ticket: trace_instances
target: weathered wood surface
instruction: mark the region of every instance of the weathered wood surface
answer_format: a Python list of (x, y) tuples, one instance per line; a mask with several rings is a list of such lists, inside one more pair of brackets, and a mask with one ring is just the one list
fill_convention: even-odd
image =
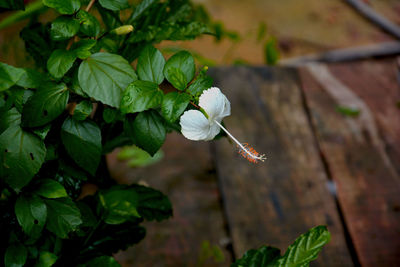
[(232, 105), (232, 115), (225, 119), (225, 123), (237, 138), (252, 145), (259, 152), (265, 152), (268, 158), (266, 163), (254, 165), (239, 157), (234, 146), (223, 140), (216, 142), (215, 154), (217, 166), (217, 171), (228, 219), (235, 254), (238, 258), (249, 249), (268, 244), (279, 247), (284, 252), (289, 244), (300, 234), (317, 225), (328, 225), (333, 237), (313, 266), (353, 266), (346, 245), (342, 227), (333, 197), (328, 190), (328, 179), (322, 164), (312, 131), (303, 106), (299, 82), (296, 72), (290, 69), (254, 68), (218, 68), (213, 73), (216, 85), (223, 89)]
[(116, 259), (124, 266), (143, 266), (147, 267), (176, 266), (197, 266), (202, 243), (207, 240), (213, 245), (220, 245), (225, 255), (225, 262), (219, 263), (208, 261), (205, 266), (217, 267), (228, 266), (232, 258), (224, 246), (228, 237), (224, 227), (223, 215), (220, 204), (220, 197), (217, 186), (215, 171), (209, 151), (209, 144), (205, 142), (192, 142), (176, 134), (170, 134), (163, 148), (165, 156), (162, 161), (152, 166), (140, 169), (131, 169), (123, 162), (116, 161), (116, 152), (108, 157), (111, 173), (120, 183), (130, 183), (142, 181), (161, 191), (169, 197), (172, 203), (174, 211), (173, 217), (167, 221), (146, 223), (147, 236), (140, 244), (116, 255)]
[[(392, 72), (397, 69), (366, 63), (359, 63), (352, 65), (333, 66), (332, 71), (325, 65), (314, 65), (302, 70), (302, 78), (305, 95), (322, 153), (329, 167), (331, 177), (337, 184), (337, 192), (340, 205), (360, 262), (362, 266), (400, 266), (400, 180), (393, 164), (395, 160), (398, 168), (398, 149), (400, 133), (399, 128), (399, 110), (396, 110), (395, 102), (399, 95), (397, 82)], [(360, 116), (352, 118), (346, 117), (334, 111), (339, 104), (360, 109)]]
[[(228, 128), (240, 141), (250, 143), (258, 152), (266, 153), (268, 158), (265, 163), (254, 165), (239, 157), (234, 145), (225, 138), (211, 143), (189, 141), (176, 134), (170, 135), (164, 147), (165, 157), (161, 163), (142, 169), (130, 169), (116, 160), (115, 153), (108, 158), (112, 172), (120, 183), (130, 183), (142, 180), (167, 194), (171, 199), (174, 206), (174, 218), (166, 222), (146, 224), (148, 236), (141, 244), (115, 256), (125, 266), (230, 266), (231, 256), (238, 258), (247, 250), (266, 244), (279, 247), (284, 251), (298, 235), (319, 224), (326, 224), (332, 235), (332, 239), (313, 266), (400, 266), (400, 109), (396, 106), (400, 99), (400, 90), (397, 78), (397, 68), (395, 59), (330, 65), (313, 65), (300, 69), (252, 67), (233, 67), (217, 68), (212, 70), (216, 85), (224, 91), (232, 103), (232, 115), (224, 120)], [(209, 262), (204, 265), (199, 265), (198, 260), (201, 243), (205, 240), (222, 246), (227, 261), (220, 264)], [(336, 111), (338, 105), (357, 108), (361, 111), (359, 117), (346, 117)], [(225, 246), (230, 239), (232, 247), (230, 251)]]

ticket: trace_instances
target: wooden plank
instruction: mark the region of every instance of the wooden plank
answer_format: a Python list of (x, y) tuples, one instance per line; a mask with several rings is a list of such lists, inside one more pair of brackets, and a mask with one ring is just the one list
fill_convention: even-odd
[[(383, 147), (378, 128), (375, 122), (373, 113), (361, 98), (333, 75), (325, 65), (313, 65), (301, 72), (302, 80), (307, 102), (323, 155), (329, 167), (330, 174), (337, 185), (338, 199), (350, 234), (352, 239), (360, 262), (362, 266), (400, 266), (400, 193), (400, 179), (392, 167)], [(361, 112), (357, 118), (346, 117), (334, 111), (338, 105), (343, 105), (357, 107)], [(353, 79), (358, 80), (363, 74), (359, 72), (353, 72)], [(391, 97), (388, 95), (382, 94), (378, 97)], [(382, 88), (375, 88), (375, 90), (382, 90)]]
[[(396, 59), (392, 59), (369, 61), (353, 62), (346, 64), (334, 64), (329, 66), (330, 72), (348, 87), (367, 105), (370, 110), (378, 128), (379, 134), (384, 142), (384, 148), (393, 166), (400, 175), (400, 108), (396, 105), (400, 100), (400, 89), (398, 77), (398, 68)], [(354, 79), (354, 73), (357, 73), (357, 79)]]
[(217, 165), (217, 171), (236, 257), (240, 257), (246, 250), (266, 244), (273, 245), (285, 251), (288, 245), (293, 242), (298, 235), (317, 225), (326, 224), (332, 234), (332, 239), (313, 266), (353, 266), (346, 244), (341, 223), (338, 215), (334, 198), (328, 190), (328, 179), (319, 155), (310, 125), (303, 107), (299, 81), (295, 71), (291, 69), (273, 68), (264, 68), (227, 67), (212, 70), (216, 84), (225, 92), (232, 105), (232, 115), (224, 120), (227, 126), (238, 139), (250, 143), (258, 151), (267, 153), (267, 162), (254, 165), (239, 157), (234, 148), (227, 140), (221, 140), (215, 143), (215, 154)]
[(119, 183), (129, 183), (144, 181), (169, 196), (174, 208), (174, 216), (169, 221), (144, 223), (148, 233), (146, 238), (139, 244), (117, 254), (116, 259), (125, 266), (197, 266), (203, 241), (208, 241), (213, 245), (221, 245), (225, 256), (225, 262), (219, 263), (208, 261), (206, 266), (227, 266), (231, 260), (231, 256), (223, 246), (228, 238), (224, 225), (216, 179), (215, 170), (211, 157), (209, 146), (206, 142), (195, 142), (187, 140), (176, 133), (169, 135), (163, 149), (165, 156), (161, 162), (145, 168), (134, 169), (127, 167), (125, 163), (117, 161), (115, 151), (108, 159), (112, 175), (116, 178)]

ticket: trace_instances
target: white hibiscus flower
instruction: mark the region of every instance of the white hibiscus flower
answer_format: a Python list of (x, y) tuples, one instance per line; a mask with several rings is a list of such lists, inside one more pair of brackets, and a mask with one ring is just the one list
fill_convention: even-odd
[(229, 137), (238, 145), (240, 154), (250, 161), (254, 162), (263, 161), (265, 160), (265, 156), (258, 153), (247, 144), (242, 144), (225, 128), (221, 124), (222, 119), (231, 114), (231, 108), (229, 100), (226, 97), (217, 87), (211, 87), (203, 92), (199, 99), (199, 105), (202, 111), (196, 110), (190, 110), (185, 112), (180, 119), (181, 131), (184, 136), (188, 139), (197, 141), (201, 140), (208, 141), (213, 139), (219, 133), (221, 129), (226, 132)]

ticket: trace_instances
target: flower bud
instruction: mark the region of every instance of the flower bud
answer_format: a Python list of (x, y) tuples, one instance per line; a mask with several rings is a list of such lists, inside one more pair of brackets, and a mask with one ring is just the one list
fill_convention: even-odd
[(128, 34), (133, 31), (134, 27), (131, 25), (125, 25), (118, 27), (112, 30), (110, 33), (118, 35), (124, 35)]

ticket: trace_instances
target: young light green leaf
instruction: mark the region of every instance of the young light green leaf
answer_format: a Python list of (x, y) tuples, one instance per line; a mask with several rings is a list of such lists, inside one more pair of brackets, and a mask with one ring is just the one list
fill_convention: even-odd
[(172, 123), (176, 121), (181, 115), (184, 111), (189, 103), (191, 98), (191, 96), (184, 93), (172, 92), (170, 93), (169, 93), (164, 96), (161, 108), (161, 112), (164, 118), (170, 122)]
[(5, 267), (21, 267), (25, 265), (27, 259), (28, 253), (27, 249), (21, 244), (15, 244), (17, 245), (12, 245), (8, 247), (5, 253), (4, 260)]
[(336, 109), (337, 112), (345, 116), (352, 117), (356, 117), (360, 115), (360, 109), (352, 107), (341, 106), (337, 106)]
[(80, 6), (80, 0), (42, 0), (44, 5), (48, 6), (48, 7), (56, 9), (59, 13), (64, 14), (72, 14), (79, 10)]
[(23, 69), (17, 68), (7, 64), (0, 62), (0, 92), (8, 89), (12, 86), (17, 83), (18, 80), (23, 76), (25, 71)]
[(71, 68), (77, 56), (76, 55), (73, 51), (70, 51), (62, 49), (58, 49), (54, 51), (53, 52), (47, 62), (47, 68), (50, 74), (54, 77), (58, 79), (62, 78), (67, 71)]
[(102, 256), (95, 258), (86, 263), (85, 262), (85, 266), (90, 267), (121, 267), (121, 266), (113, 257), (109, 256)]
[(39, 170), (44, 161), (46, 153), (46, 149), (42, 140), (38, 137), (30, 133), (24, 131), (18, 126), (11, 126), (0, 135), (0, 155), (0, 176), (5, 177), (5, 181), (15, 190), (19, 190), (28, 183)]
[(76, 19), (72, 17), (68, 16), (60, 16), (53, 21), (51, 25), (50, 32), (50, 36), (52, 40), (59, 41), (66, 40), (72, 37), (78, 33), (80, 26), (80, 22)]
[(243, 257), (231, 264), (231, 267), (271, 267), (274, 265), (270, 265), (273, 261), (280, 257), (280, 250), (276, 248), (268, 246), (264, 246), (256, 250), (254, 249), (253, 249), (246, 252), (243, 256)]
[(42, 179), (38, 181), (37, 186), (38, 188), (33, 192), (36, 194), (43, 197), (48, 198), (55, 198), (68, 197), (67, 193), (65, 189), (61, 184), (54, 180), (50, 179)]
[(25, 233), (35, 239), (39, 237), (44, 226), (46, 221), (47, 213), (47, 209), (45, 204), (39, 197), (33, 196), (32, 197), (20, 196), (17, 200), (15, 206), (15, 213), (19, 224), (22, 228)]
[(21, 115), (15, 107), (5, 112), (0, 113), (0, 134), (5, 131), (5, 130), (11, 126), (16, 126), (20, 125), (21, 121)]
[(143, 111), (151, 108), (155, 108), (160, 106), (163, 98), (163, 92), (159, 89), (157, 84), (152, 82), (146, 81), (141, 81), (137, 80), (139, 81), (135, 81), (128, 86), (123, 93), (121, 102), (120, 109), (122, 113), (134, 113)]
[(136, 145), (146, 151), (152, 156), (160, 149), (165, 140), (166, 136), (166, 130), (163, 124), (162, 118), (158, 114), (155, 110), (140, 112), (133, 121), (129, 117), (126, 121), (124, 125), (124, 129)]
[(268, 65), (276, 65), (279, 59), (279, 52), (275, 38), (270, 38), (265, 44), (264, 49), (265, 63)]
[(109, 224), (120, 224), (128, 220), (139, 218), (140, 216), (137, 210), (138, 202), (138, 196), (134, 190), (120, 186), (116, 186), (107, 190), (101, 191), (99, 195), (100, 202), (105, 210), (105, 222)]
[(331, 236), (329, 232), (325, 226), (318, 226), (311, 229), (306, 233), (297, 238), (295, 242), (291, 245), (289, 247), (284, 255), (280, 258), (273, 262), (272, 266), (282, 267), (301, 266), (308, 266), (309, 263), (317, 258), (320, 251), (322, 250), (323, 246), (329, 242)]
[(86, 100), (77, 104), (74, 110), (73, 117), (76, 120), (80, 120), (78, 121), (84, 120), (90, 115), (93, 109), (93, 106), (91, 102)]
[(101, 142), (101, 133), (99, 127), (94, 122), (90, 121), (77, 121), (71, 118), (67, 118), (62, 125), (61, 136), (62, 141), (67, 152), (76, 163), (81, 167), (86, 170), (94, 176), (100, 161), (102, 147)]
[(47, 207), (48, 215), (48, 219), (46, 224), (46, 228), (51, 232), (63, 239), (68, 238), (68, 234), (72, 231), (76, 230), (78, 226), (82, 223), (81, 216), (80, 212), (73, 201), (69, 198), (58, 198), (60, 199), (49, 200), (51, 199), (45, 200)]
[(119, 108), (121, 100), (121, 94), (129, 84), (137, 79), (136, 73), (125, 59), (118, 55), (106, 53), (97, 53), (92, 55), (82, 62), (79, 68), (79, 72), (78, 76), (80, 85), (82, 89), (86, 94), (103, 103), (111, 106)]
[(165, 63), (165, 59), (159, 50), (148, 44), (142, 51), (138, 59), (137, 70), (139, 78), (142, 80), (154, 82), (160, 85), (164, 79), (163, 71)]
[(181, 70), (177, 68), (172, 67), (167, 70), (168, 75), (168, 81), (177, 89), (182, 91), (185, 90), (188, 83), (184, 74)]
[(62, 83), (60, 84), (47, 83), (44, 87), (37, 90), (33, 96), (29, 98), (23, 108), (22, 117), (22, 125), (28, 127), (36, 127), (41, 126), (55, 119), (64, 111), (67, 104), (68, 103), (69, 93), (65, 84)]
[(83, 10), (80, 10), (77, 14), (77, 18), (81, 24), (80, 28), (80, 32), (81, 32), (86, 35), (91, 37), (95, 37), (99, 35), (101, 29), (100, 24), (96, 17), (95, 17), (89, 13)]
[(138, 147), (134, 145), (130, 146), (127, 146), (121, 149), (117, 156), (118, 160), (124, 161), (122, 160), (128, 161), (127, 164), (132, 168), (149, 166), (158, 162), (163, 158), (164, 154), (161, 150), (157, 151), (155, 155), (154, 156), (150, 156), (147, 152)]
[(75, 52), (76, 56), (81, 59), (85, 59), (91, 55), (90, 49), (91, 50), (96, 44), (96, 40), (92, 39), (83, 39), (79, 41), (72, 46), (71, 50)]
[(45, 139), (47, 135), (51, 128), (51, 124), (47, 124), (47, 125), (37, 128), (33, 129), (32, 130), (33, 133), (43, 140)]
[[(192, 56), (189, 52), (185, 51), (180, 51), (172, 56), (167, 62), (164, 67), (164, 75), (169, 82), (175, 86), (175, 84), (178, 85), (180, 90), (184, 90), (183, 86), (184, 87), (193, 79), (195, 72), (195, 65), (194, 60)], [(183, 80), (182, 76), (186, 77)]]
[(39, 259), (35, 267), (49, 267), (53, 266), (53, 264), (57, 261), (58, 257), (54, 254), (50, 252), (46, 251), (41, 251), (40, 254)]
[(129, 5), (128, 0), (99, 0), (100, 5), (105, 8), (113, 11), (117, 11), (125, 9), (129, 7)]

